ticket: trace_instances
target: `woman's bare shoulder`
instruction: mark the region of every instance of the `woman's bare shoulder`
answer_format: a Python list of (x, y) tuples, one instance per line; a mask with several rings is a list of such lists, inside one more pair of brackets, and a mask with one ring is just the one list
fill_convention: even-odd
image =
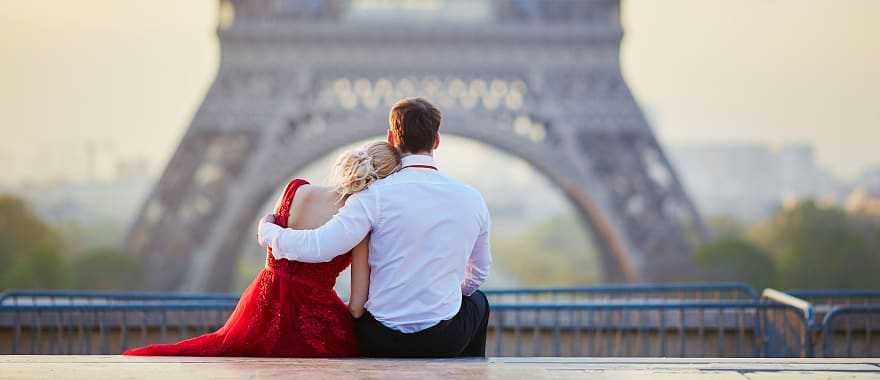
[(310, 184), (302, 184), (297, 190), (294, 200), (298, 198), (306, 198), (326, 195), (334, 191), (333, 189), (327, 186), (318, 185)]
[[(332, 188), (325, 186), (307, 184), (298, 188), (291, 205), (291, 211), (288, 221), (288, 226), (295, 228), (313, 228), (319, 226), (324, 222), (325, 216), (333, 207), (333, 197), (335, 192)], [(313, 226), (317, 221), (321, 221), (317, 226)], [(335, 209), (330, 215), (335, 214)]]
[(294, 202), (300, 199), (307, 198), (324, 195), (334, 191), (333, 188), (327, 186), (319, 185), (308, 183), (304, 183), (297, 188), (294, 197)]
[(304, 205), (310, 203), (310, 199), (315, 197), (315, 195), (320, 193), (320, 186), (309, 184), (303, 184), (297, 188), (292, 200), (291, 205), (291, 209), (294, 210), (300, 209)]

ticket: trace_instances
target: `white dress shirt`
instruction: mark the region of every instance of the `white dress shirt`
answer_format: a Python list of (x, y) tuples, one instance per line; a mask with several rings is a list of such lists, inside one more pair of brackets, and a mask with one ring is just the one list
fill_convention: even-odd
[(489, 236), (490, 216), (484, 200), (478, 191), (430, 168), (406, 167), (412, 165), (434, 165), (433, 157), (425, 155), (409, 155), (402, 158), (402, 170), (374, 183), (365, 190), (351, 196), (335, 216), (323, 226), (313, 230), (296, 230), (265, 222), (260, 224), (260, 242), (272, 246), (274, 257), (305, 262), (326, 262), (349, 251), (370, 232), (369, 254), (370, 278), (369, 296), (365, 307), (376, 319), (388, 327), (406, 333), (421, 331), (456, 315), (460, 307), (462, 294), (470, 295), (487, 279), (491, 264)]

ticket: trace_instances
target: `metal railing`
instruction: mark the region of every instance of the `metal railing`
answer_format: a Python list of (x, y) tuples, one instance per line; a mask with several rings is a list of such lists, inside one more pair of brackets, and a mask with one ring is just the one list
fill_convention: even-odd
[(789, 305), (801, 311), (804, 315), (808, 322), (812, 322), (815, 314), (813, 305), (805, 300), (787, 293), (771, 288), (766, 288), (761, 294), (761, 300), (774, 302)]
[(814, 312), (814, 319), (808, 338), (813, 341), (812, 350), (815, 356), (828, 357), (872, 357), (880, 354), (880, 348), (877, 339), (872, 336), (877, 329), (880, 318), (876, 318), (876, 312), (871, 311), (871, 305), (880, 305), (880, 290), (872, 289), (797, 289), (784, 292), (810, 305)]
[[(873, 336), (880, 323), (880, 305), (857, 305), (839, 306), (825, 311), (807, 300), (830, 296), (839, 300), (870, 296), (880, 292), (864, 290), (853, 291), (819, 290), (783, 292), (767, 288), (759, 298), (748, 285), (734, 283), (654, 284), (600, 286), (576, 288), (498, 289), (484, 290), (492, 304), (488, 350), (492, 356), (659, 356), (682, 357), (712, 356), (801, 357), (880, 356), (880, 341)], [(8, 291), (0, 294), (0, 354), (117, 354), (128, 348), (153, 343), (173, 342), (214, 330), (223, 325), (238, 300), (238, 294), (71, 291)]]
[[(802, 335), (803, 322), (782, 326), (782, 330), (774, 335), (786, 338), (780, 342), (766, 341), (767, 330), (778, 327), (767, 322), (777, 313), (792, 314), (791, 321), (799, 321), (800, 311), (787, 305), (758, 303), (750, 301), (716, 302), (699, 302), (639, 304), (631, 303), (573, 304), (493, 304), (490, 331), (489, 355), (502, 356), (681, 356), (803, 356), (803, 349), (793, 337)], [(128, 348), (153, 343), (176, 341), (217, 329), (222, 325), (235, 305), (230, 303), (178, 303), (160, 304), (36, 305), (0, 306), (0, 326), (7, 330), (9, 346), (1, 348), (4, 354), (118, 354)]]
[[(771, 288), (767, 288), (761, 293), (761, 302), (769, 302), (786, 305), (800, 311), (805, 326), (798, 343), (804, 347), (806, 357), (813, 357), (815, 352), (813, 335), (812, 331), (815, 330), (815, 311), (812, 304), (804, 300), (786, 293)], [(767, 322), (776, 328), (767, 331), (771, 334), (789, 324), (793, 322), (789, 320), (790, 315), (778, 315), (773, 318), (769, 318)], [(780, 339), (791, 338), (789, 337), (780, 337)], [(776, 338), (771, 335), (770, 339)]]
[(0, 293), (0, 305), (87, 305), (110, 304), (157, 304), (171, 302), (229, 302), (234, 303), (238, 301), (239, 295), (230, 293), (183, 293), (159, 292), (100, 291), (58, 290), (9, 290)]
[(132, 303), (128, 304), (87, 304), (73, 305), (69, 304), (41, 305), (0, 305), (0, 339), (4, 344), (0, 349), (2, 354), (118, 354), (131, 347), (152, 343), (173, 342), (211, 331), (221, 327), (236, 304), (228, 302), (166, 302), (159, 304)]
[[(574, 302), (604, 300), (704, 300), (757, 299), (757, 293), (749, 285), (742, 283), (664, 283), (662, 284), (634, 284), (606, 285), (582, 287), (526, 288), (498, 289), (488, 289), (483, 291), (493, 303), (526, 302)], [(0, 305), (29, 305), (92, 304), (152, 303), (175, 301), (237, 302), (239, 295), (231, 293), (182, 293), (160, 292), (86, 291), (55, 290), (51, 291), (17, 290), (8, 290), (0, 294)]]
[[(498, 304), (492, 306), (488, 351), (489, 356), (612, 356), (719, 357), (808, 357), (808, 345), (804, 338), (808, 325), (801, 310), (784, 304), (749, 301), (698, 301), (690, 302), (564, 304)], [(782, 324), (770, 322), (783, 320)]]
[(837, 306), (825, 315), (820, 329), (819, 344), (821, 356), (826, 357), (872, 357), (880, 353), (880, 339), (874, 336), (876, 331), (880, 330), (880, 305), (853, 305)]
[(656, 301), (661, 300), (674, 302), (688, 300), (757, 300), (758, 296), (756, 290), (744, 283), (728, 282), (730, 283), (684, 283), (628, 284), (606, 285), (583, 287), (535, 288), (494, 289), (483, 290), (492, 303), (511, 303), (534, 302), (566, 303), (606, 301)]
[(795, 289), (786, 291), (786, 293), (805, 300), (817, 306), (829, 306), (859, 304), (880, 304), (880, 290), (876, 289)]

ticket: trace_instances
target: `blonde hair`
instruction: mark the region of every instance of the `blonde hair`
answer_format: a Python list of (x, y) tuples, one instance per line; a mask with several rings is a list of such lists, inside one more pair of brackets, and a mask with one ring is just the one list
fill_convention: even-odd
[(400, 165), (400, 153), (392, 146), (386, 142), (373, 142), (365, 145), (358, 149), (345, 152), (337, 158), (334, 168), (333, 182), (336, 192), (342, 197), (364, 190), (373, 182), (379, 179), (384, 178), (398, 170)]

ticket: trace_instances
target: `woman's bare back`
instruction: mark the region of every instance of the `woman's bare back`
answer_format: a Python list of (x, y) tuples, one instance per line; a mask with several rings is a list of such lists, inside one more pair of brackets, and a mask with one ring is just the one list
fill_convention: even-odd
[(291, 205), (291, 211), (287, 222), (289, 227), (295, 229), (314, 229), (321, 226), (331, 219), (344, 204), (339, 198), (338, 193), (329, 187), (313, 185), (304, 185), (299, 187)]

